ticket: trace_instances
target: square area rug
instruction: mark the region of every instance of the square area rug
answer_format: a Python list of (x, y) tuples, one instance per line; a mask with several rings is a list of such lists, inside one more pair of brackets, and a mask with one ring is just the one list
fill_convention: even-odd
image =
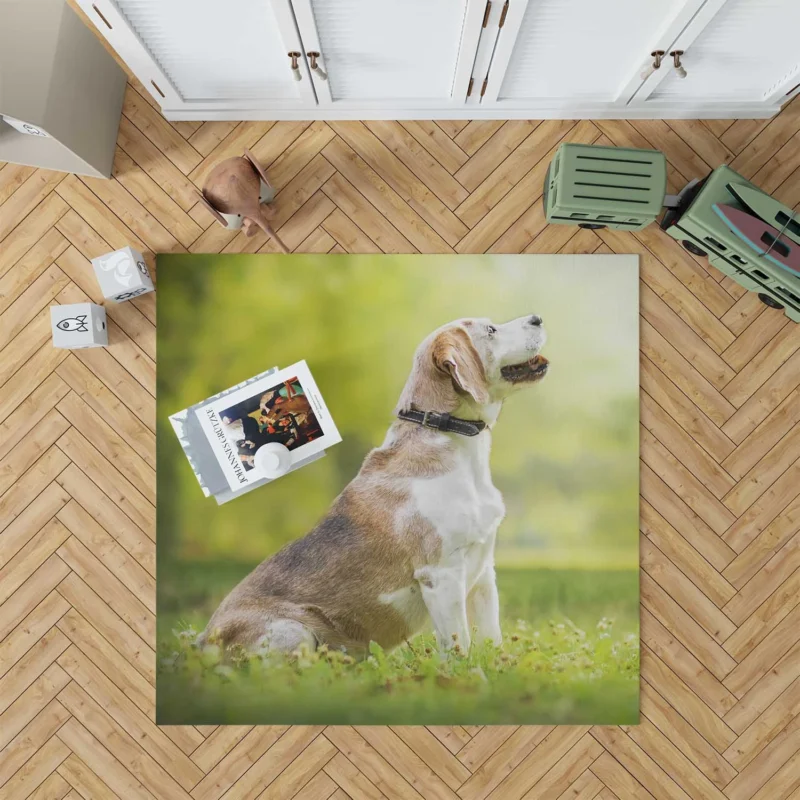
[[(639, 345), (637, 256), (164, 255), (158, 257), (158, 614), (157, 721), (161, 724), (637, 724), (639, 711)], [(305, 371), (275, 372), (274, 386), (243, 391), (216, 403), (210, 435), (232, 474), (244, 483), (260, 473), (264, 442), (288, 447), (297, 467), (283, 477), (223, 493), (226, 503), (206, 495), (169, 417), (274, 368), (282, 371), (301, 362)], [(397, 410), (421, 413), (398, 421)]]

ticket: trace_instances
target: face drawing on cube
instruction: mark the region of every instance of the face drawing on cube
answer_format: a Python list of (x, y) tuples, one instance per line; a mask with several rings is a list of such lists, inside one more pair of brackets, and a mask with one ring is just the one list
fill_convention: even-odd
[(310, 404), (304, 388), (298, 378), (294, 377), (220, 411), (220, 419), (227, 435), (236, 446), (237, 454), (245, 469), (250, 470), (255, 467), (255, 452), (264, 444), (276, 442), (292, 450), (299, 448), (322, 435), (321, 426)]
[(153, 291), (154, 287), (145, 261), (142, 254), (130, 247), (125, 247), (119, 250), (99, 256), (92, 261), (95, 269), (95, 273), (104, 297), (119, 302), (132, 299), (148, 292)]

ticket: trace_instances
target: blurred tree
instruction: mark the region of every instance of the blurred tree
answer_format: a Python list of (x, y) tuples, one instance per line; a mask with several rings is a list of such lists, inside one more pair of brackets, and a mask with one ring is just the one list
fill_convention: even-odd
[[(499, 559), (537, 563), (559, 553), (584, 564), (609, 552), (621, 561), (636, 561), (638, 542), (638, 274), (635, 257), (430, 256), (318, 256), (168, 255), (159, 257), (158, 396), (158, 510), (160, 559), (239, 559), (255, 563), (312, 528), (344, 485), (356, 474), (367, 451), (382, 441), (417, 345), (433, 329), (455, 318), (477, 316), (502, 321), (533, 312), (543, 316), (550, 339), (544, 351), (552, 363), (545, 381), (509, 400), (493, 435), (492, 476), (505, 497), (508, 513), (499, 535)], [(203, 496), (168, 423), (168, 415), (270, 367), (282, 367), (306, 358), (345, 440), (320, 461), (220, 508)]]

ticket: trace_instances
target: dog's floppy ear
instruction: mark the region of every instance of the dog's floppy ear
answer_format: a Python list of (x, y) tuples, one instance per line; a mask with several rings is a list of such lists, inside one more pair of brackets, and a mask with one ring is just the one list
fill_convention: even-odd
[(476, 402), (483, 405), (489, 402), (488, 385), (483, 364), (467, 332), (461, 327), (446, 330), (438, 335), (433, 344), (433, 359), (436, 367), (448, 373), (454, 384), (458, 389), (471, 395)]

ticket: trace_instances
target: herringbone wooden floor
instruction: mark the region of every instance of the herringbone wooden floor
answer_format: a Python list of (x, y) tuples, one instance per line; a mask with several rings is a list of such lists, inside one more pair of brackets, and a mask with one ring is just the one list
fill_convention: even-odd
[[(661, 148), (668, 155), (672, 191), (724, 161), (792, 207), (800, 204), (800, 100), (772, 121), (619, 121), (167, 123), (135, 81), (127, 91), (112, 181), (91, 180), (12, 165), (0, 167), (0, 793), (3, 798), (191, 798), (416, 799), (624, 798), (797, 800), (800, 791), (800, 329), (651, 227), (638, 234), (545, 226), (540, 196), (544, 172), (558, 142), (575, 141)], [(100, 297), (87, 258), (127, 244), (153, 252), (273, 251), (270, 241), (227, 233), (196, 202), (195, 190), (214, 163), (248, 146), (278, 187), (276, 227), (290, 247), (302, 252), (621, 252), (641, 255), (642, 574), (642, 725), (626, 728), (339, 728), (155, 727), (154, 709), (155, 295), (108, 307), (110, 348), (67, 352), (51, 348), (48, 305)]]

